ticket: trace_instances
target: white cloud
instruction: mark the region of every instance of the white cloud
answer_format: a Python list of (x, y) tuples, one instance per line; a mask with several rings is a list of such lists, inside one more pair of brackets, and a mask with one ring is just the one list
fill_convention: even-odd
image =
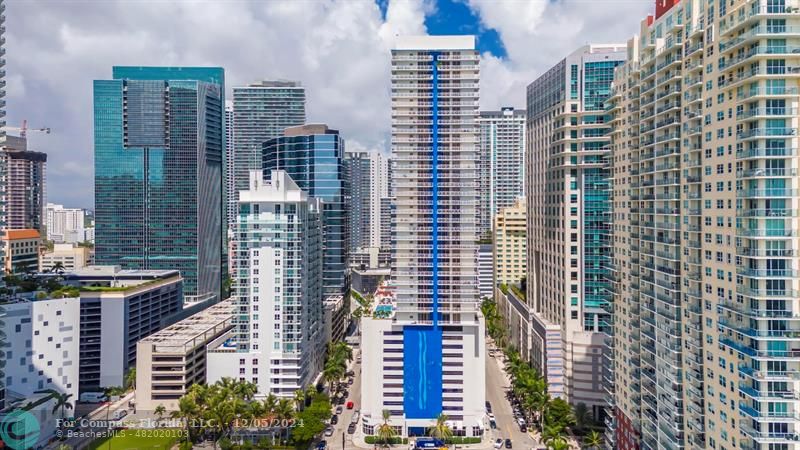
[[(112, 65), (188, 65), (225, 67), (227, 87), (272, 78), (301, 80), (307, 89), (309, 119), (340, 129), (352, 148), (388, 149), (390, 121), (390, 50), (397, 35), (426, 34), (425, 15), (436, 14), (436, 0), (390, 0), (384, 20), (374, 0), (211, 1), (203, 0), (141, 1), (120, 0), (55, 2), (47, 0), (9, 1), (7, 12), (8, 121), (13, 125), (27, 118), (32, 125), (52, 127), (52, 136), (31, 136), (30, 147), (49, 152), (49, 199), (75, 206), (92, 206), (93, 178), (92, 80), (110, 78)], [(637, 31), (640, 19), (652, 9), (652, 0), (462, 0), (477, 12), (484, 27), (496, 28), (509, 55), (505, 58), (482, 54), (482, 108), (510, 105), (524, 108), (525, 86), (538, 75), (585, 42), (624, 42)]]

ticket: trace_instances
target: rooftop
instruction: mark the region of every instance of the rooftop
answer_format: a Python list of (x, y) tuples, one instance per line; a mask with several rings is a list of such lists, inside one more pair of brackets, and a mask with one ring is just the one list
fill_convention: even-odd
[(200, 338), (202, 342), (206, 341), (209, 333), (216, 335), (228, 326), (232, 326), (231, 321), (234, 308), (233, 301), (229, 299), (211, 306), (193, 315), (155, 333), (141, 340), (140, 343), (151, 344), (155, 346), (153, 351), (160, 352), (171, 352), (188, 347), (194, 347), (193, 343)]
[(7, 230), (3, 237), (4, 240), (9, 240), (32, 239), (39, 239), (40, 237), (39, 231), (35, 229), (19, 229), (15, 230)]

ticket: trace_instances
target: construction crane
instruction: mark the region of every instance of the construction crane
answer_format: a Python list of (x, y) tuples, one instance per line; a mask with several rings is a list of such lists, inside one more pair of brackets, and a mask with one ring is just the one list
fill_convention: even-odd
[(21, 138), (27, 137), (27, 132), (29, 131), (38, 132), (42, 132), (46, 134), (50, 134), (51, 130), (49, 127), (41, 128), (28, 128), (27, 120), (23, 120), (21, 127), (11, 127), (7, 126), (3, 128), (6, 131), (18, 131)]

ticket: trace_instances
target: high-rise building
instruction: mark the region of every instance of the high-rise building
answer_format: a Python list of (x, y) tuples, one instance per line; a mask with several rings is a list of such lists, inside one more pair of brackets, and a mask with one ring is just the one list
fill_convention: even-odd
[[(4, 0), (0, 0), (0, 146), (5, 145), (6, 135), (4, 128), (6, 123), (5, 120), (5, 84), (5, 36), (5, 5)], [(3, 364), (0, 364), (0, 410), (5, 409), (5, 377), (3, 369)], [(0, 304), (0, 329), (4, 329), (4, 324), (5, 308)], [(4, 208), (0, 208), (0, 227), (5, 227), (5, 216), (3, 212)], [(0, 348), (5, 347), (4, 337), (3, 333), (0, 333)], [(0, 165), (0, 174), (5, 173), (5, 168)], [(0, 202), (5, 203), (4, 195), (0, 195)], [(0, 249), (0, 257), (2, 257), (2, 249)], [(0, 275), (3, 275), (1, 271)]]
[(235, 131), (233, 101), (227, 100), (225, 106), (225, 151), (226, 155), (225, 162), (225, 173), (223, 178), (225, 184), (226, 220), (226, 226), (230, 226), (230, 220), (236, 216), (236, 194), (234, 172), (235, 174), (235, 143), (234, 139)]
[(235, 217), (237, 207), (238, 191), (249, 189), (249, 174), (251, 170), (262, 170), (262, 143), (282, 135), (285, 128), (304, 124), (306, 120), (305, 99), (305, 89), (298, 81), (266, 80), (245, 86), (237, 86), (233, 88), (233, 110), (234, 136), (233, 180), (234, 188), (231, 197), (233, 204), (230, 208)]
[(610, 181), (606, 164), (610, 151), (610, 127), (606, 121), (605, 102), (609, 96), (614, 69), (626, 59), (625, 46), (589, 44), (580, 48), (559, 62), (527, 87), (527, 216), (528, 226), (527, 297), (542, 324), (555, 324), (561, 328), (564, 362), (564, 393), (571, 404), (585, 403), (596, 417), (601, 419), (605, 403), (601, 375), (605, 332), (610, 328), (609, 295), (612, 284), (608, 278), (610, 249)]
[(798, 217), (798, 66), (800, 62), (800, 4), (791, 0), (740, 0), (710, 3), (689, 0), (664, 2), (642, 22), (639, 34), (628, 45), (635, 62), (616, 73), (611, 108), (614, 126), (613, 155), (614, 185), (614, 260), (618, 281), (615, 308), (613, 394), (615, 424), (609, 440), (620, 448), (633, 440), (643, 448), (690, 448), (799, 449), (800, 420), (799, 386), (800, 358)]
[(80, 208), (67, 208), (59, 204), (47, 203), (45, 207), (45, 227), (47, 231), (47, 239), (56, 243), (73, 243), (83, 241), (85, 237), (86, 233), (85, 223), (86, 211)]
[(477, 225), (478, 213), (478, 143), (479, 59), (473, 36), (416, 36), (399, 38), (392, 53), (392, 165), (396, 213), (394, 227), (392, 298), (378, 301), (373, 314), (362, 319), (363, 377), (377, 382), (362, 384), (362, 411), (364, 432), (371, 435), (382, 420), (382, 410), (390, 410), (389, 422), (407, 434), (422, 435), (442, 412), (454, 422), (455, 431), (469, 436), (480, 435), (485, 411), (485, 379), (484, 322), (479, 310)]
[(32, 151), (27, 150), (27, 139), (23, 137), (6, 136), (5, 144), (0, 147), (0, 164), (4, 169), (5, 173), (3, 190), (5, 195), (5, 207), (6, 227), (10, 229), (37, 229), (43, 234), (45, 226), (43, 218), (46, 194), (46, 167), (47, 153)]
[(489, 298), (489, 299), (493, 298), (494, 293), (493, 270), (493, 246), (490, 244), (480, 244), (478, 252), (478, 285), (479, 295), (481, 299)]
[(321, 370), (325, 351), (323, 306), (321, 201), (300, 188), (285, 171), (275, 170), (269, 176), (270, 181), (264, 182), (262, 171), (251, 171), (251, 189), (240, 191), (238, 216), (236, 220), (231, 264), (233, 277), (232, 296), (234, 305), (233, 338), (221, 340), (210, 346), (208, 356), (208, 383), (225, 377), (242, 378), (257, 385), (259, 397), (271, 394), (290, 399), (298, 389), (304, 390), (311, 385)]
[(481, 236), (485, 236), (491, 231), (493, 219), (501, 208), (512, 206), (518, 197), (525, 196), (525, 162), (526, 111), (503, 106), (500, 111), (481, 111), (478, 121), (480, 125), (480, 191), (479, 224)]
[(512, 206), (501, 208), (494, 217), (493, 238), (493, 262), (494, 286), (514, 284), (520, 283), (527, 275), (526, 267), (527, 259), (527, 237), (526, 220), (527, 214), (525, 197), (517, 199)]
[(346, 151), (345, 156), (345, 175), (349, 188), (348, 210), (349, 218), (349, 245), (351, 253), (360, 248), (381, 247), (381, 198), (388, 196), (388, 160), (385, 155), (374, 151)]
[(221, 294), (222, 256), (224, 133), (224, 72), (222, 68), (168, 67), (114, 67), (112, 80), (96, 80), (94, 84), (95, 144), (95, 257), (98, 265), (118, 265), (128, 269), (179, 269), (184, 280), (187, 303), (218, 299)]
[(389, 250), (391, 249), (392, 234), (392, 217), (394, 213), (393, 198), (389, 197), (381, 197), (380, 202), (380, 241), (379, 248)]
[(348, 217), (345, 205), (345, 199), (347, 195), (344, 164), (345, 144), (338, 131), (321, 124), (312, 124), (286, 128), (283, 136), (267, 141), (263, 147), (263, 175), (267, 181), (275, 169), (285, 171), (300, 188), (311, 196), (322, 200), (323, 246), (323, 289), (326, 296), (345, 295), (349, 289), (348, 274)]

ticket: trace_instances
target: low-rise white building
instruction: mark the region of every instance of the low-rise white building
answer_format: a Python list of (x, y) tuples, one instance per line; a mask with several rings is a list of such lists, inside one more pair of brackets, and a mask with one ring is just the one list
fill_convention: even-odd
[(60, 299), (28, 300), (17, 299), (2, 305), (6, 312), (4, 319), (5, 347), (5, 384), (9, 394), (27, 397), (40, 390), (53, 389), (59, 392), (73, 395), (73, 401), (78, 398), (80, 343), (80, 298), (62, 298)]

